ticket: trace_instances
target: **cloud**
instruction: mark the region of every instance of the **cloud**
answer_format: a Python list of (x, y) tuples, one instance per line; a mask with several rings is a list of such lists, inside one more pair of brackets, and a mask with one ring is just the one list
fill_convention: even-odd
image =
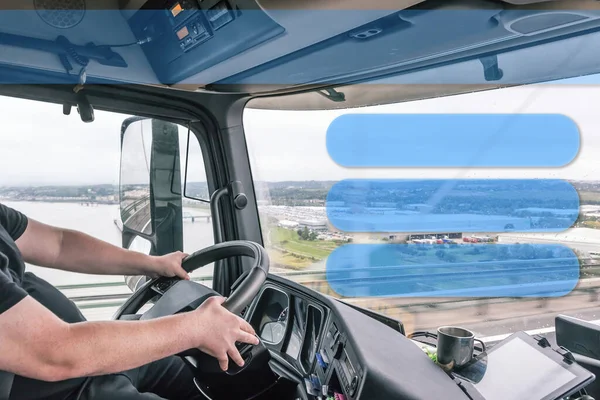
[[(336, 180), (350, 178), (502, 178), (557, 178), (582, 180), (599, 179), (600, 160), (597, 156), (600, 144), (596, 106), (600, 96), (595, 86), (572, 86), (559, 83), (555, 85), (546, 84), (534, 86), (510, 88), (382, 106), (368, 107), (352, 110), (294, 112), (290, 111), (269, 111), (253, 109), (245, 110), (244, 125), (255, 179), (269, 181), (298, 180)], [(457, 169), (394, 168), (360, 169), (344, 168), (338, 165), (330, 158), (325, 145), (327, 128), (336, 117), (346, 113), (506, 113), (557, 113), (571, 117), (579, 127), (582, 141), (581, 150), (576, 160), (564, 168), (548, 169), (509, 169), (501, 168), (487, 169), (483, 168)], [(399, 134), (416, 135), (420, 133), (400, 130)]]

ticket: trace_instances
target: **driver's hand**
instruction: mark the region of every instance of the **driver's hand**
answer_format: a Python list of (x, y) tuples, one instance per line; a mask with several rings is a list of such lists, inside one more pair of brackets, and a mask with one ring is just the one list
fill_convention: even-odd
[(225, 372), (228, 368), (228, 355), (238, 365), (242, 367), (244, 362), (235, 345), (236, 342), (245, 343), (255, 345), (259, 343), (254, 330), (249, 323), (242, 318), (233, 314), (224, 308), (222, 304), (226, 299), (222, 297), (214, 296), (204, 302), (195, 312), (200, 319), (198, 328), (199, 340), (198, 348), (202, 351), (218, 359), (221, 369)]
[(152, 265), (153, 265), (151, 273), (149, 275), (152, 277), (169, 277), (167, 278), (178, 277), (186, 280), (190, 280), (190, 276), (182, 267), (182, 261), (189, 255), (180, 251), (161, 256), (154, 256)]

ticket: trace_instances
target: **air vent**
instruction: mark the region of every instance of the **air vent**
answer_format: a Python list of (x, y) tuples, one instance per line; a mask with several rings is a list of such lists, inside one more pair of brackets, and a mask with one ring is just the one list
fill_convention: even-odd
[(546, 11), (516, 12), (511, 10), (503, 12), (496, 16), (496, 20), (501, 24), (509, 31), (520, 36), (531, 36), (573, 26), (594, 20), (599, 19), (600, 14), (591, 12), (579, 11)]

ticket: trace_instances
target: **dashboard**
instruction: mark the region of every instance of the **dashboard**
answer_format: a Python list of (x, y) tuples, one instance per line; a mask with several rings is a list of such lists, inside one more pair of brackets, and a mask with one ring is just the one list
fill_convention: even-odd
[(337, 394), (348, 400), (389, 398), (400, 399), (445, 398), (466, 398), (464, 392), (439, 368), (433, 364), (424, 352), (405, 336), (402, 325), (378, 315), (379, 320), (371, 315), (343, 302), (320, 294), (281, 278), (271, 276), (247, 311), (245, 316), (256, 331), (271, 354), (271, 361), (273, 370), (289, 379), (295, 380), (302, 389), (304, 399), (310, 400), (333, 397)]

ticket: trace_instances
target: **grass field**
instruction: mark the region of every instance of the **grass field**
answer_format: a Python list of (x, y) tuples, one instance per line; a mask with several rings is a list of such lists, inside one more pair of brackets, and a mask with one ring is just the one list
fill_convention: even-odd
[[(298, 270), (305, 268), (318, 261), (326, 259), (331, 253), (334, 250), (342, 244), (336, 242), (316, 240), (314, 241), (302, 240), (295, 230), (290, 230), (278, 227), (272, 227), (270, 230), (270, 238), (275, 248), (270, 249), (271, 258), (273, 262)], [(419, 265), (425, 262), (433, 264), (442, 264), (446, 262), (436, 256), (436, 249), (422, 249), (424, 250), (412, 256), (407, 254), (401, 256), (403, 263), (408, 264), (412, 262)], [(447, 249), (444, 251), (448, 254), (459, 252), (461, 262), (475, 262), (485, 260), (491, 258), (484, 252), (481, 254), (465, 254), (464, 250), (458, 249)], [(384, 254), (382, 262), (385, 264), (389, 262), (389, 256)], [(374, 265), (378, 265), (376, 253), (373, 260)]]
[(310, 259), (306, 258), (300, 258), (289, 253), (284, 253), (279, 250), (269, 250), (269, 255), (272, 262), (286, 267), (293, 270), (301, 270), (305, 268), (310, 266), (314, 261)]
[(276, 246), (281, 248), (287, 252), (276, 251), (272, 253), (274, 262), (289, 266), (293, 268), (302, 268), (310, 265), (316, 261), (322, 260), (328, 257), (330, 253), (340, 245), (337, 242), (316, 240), (315, 241), (301, 240), (296, 231), (277, 227), (273, 227), (270, 231), (270, 236), (272, 243)]

